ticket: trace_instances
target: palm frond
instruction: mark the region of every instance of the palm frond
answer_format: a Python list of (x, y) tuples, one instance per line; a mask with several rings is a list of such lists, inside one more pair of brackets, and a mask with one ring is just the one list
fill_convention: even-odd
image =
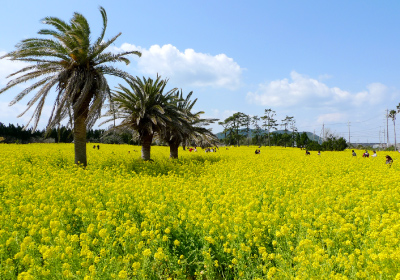
[[(16, 103), (33, 91), (37, 91), (28, 103), (23, 115), (36, 104), (36, 108), (28, 124), (33, 121), (36, 129), (46, 99), (51, 89), (56, 86), (57, 94), (47, 127), (48, 129), (58, 124), (63, 119), (68, 117), (71, 121), (78, 116), (84, 114), (87, 126), (91, 127), (100, 116), (102, 106), (107, 99), (112, 103), (112, 96), (105, 75), (112, 75), (131, 82), (132, 78), (128, 73), (106, 64), (113, 62), (130, 63), (126, 55), (135, 54), (140, 56), (140, 52), (133, 51), (114, 54), (104, 52), (106, 48), (119, 37), (120, 33), (105, 42), (103, 41), (107, 25), (107, 15), (103, 7), (99, 7), (103, 25), (101, 33), (93, 45), (89, 42), (91, 32), (89, 24), (85, 17), (79, 13), (75, 13), (70, 21), (66, 22), (56, 17), (46, 17), (41, 21), (49, 27), (39, 30), (38, 34), (48, 38), (31, 38), (23, 40), (16, 45), (16, 49), (0, 57), (0, 59), (9, 59), (13, 61), (21, 61), (35, 63), (23, 68), (9, 75), (10, 80), (5, 87), (0, 89), (0, 94), (17, 85), (33, 80), (33, 84), (28, 86), (13, 99), (11, 105)], [(124, 111), (123, 115), (127, 115)]]
[(107, 26), (107, 16), (106, 12), (104, 8), (100, 6), (99, 9), (102, 17), (103, 23), (102, 31), (100, 35), (94, 44), (95, 47), (100, 44), (103, 40), (105, 35), (105, 33)]

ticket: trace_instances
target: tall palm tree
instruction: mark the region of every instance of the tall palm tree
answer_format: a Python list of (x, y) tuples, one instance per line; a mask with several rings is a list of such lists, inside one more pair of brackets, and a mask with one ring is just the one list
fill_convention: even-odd
[(163, 135), (168, 124), (176, 120), (175, 115), (179, 113), (174, 102), (175, 97), (174, 93), (177, 89), (175, 88), (165, 93), (163, 93), (168, 80), (162, 80), (159, 76), (154, 80), (150, 78), (141, 80), (139, 77), (130, 79), (128, 83), (129, 87), (125, 87), (120, 84), (112, 94), (112, 101), (115, 107), (106, 114), (111, 118), (102, 123), (110, 122), (116, 119), (122, 119), (122, 122), (116, 127), (126, 127), (134, 130), (138, 132), (140, 142), (142, 146), (142, 160), (150, 160), (151, 144), (155, 135)]
[(389, 113), (389, 118), (391, 118), (393, 122), (394, 128), (394, 135), (395, 145), (395, 149), (397, 149), (396, 136), (395, 124), (396, 116), (397, 113), (396, 110), (391, 110)]
[(194, 141), (200, 145), (215, 144), (219, 139), (209, 130), (203, 127), (219, 120), (217, 119), (203, 119), (199, 117), (205, 113), (201, 111), (194, 113), (192, 111), (193, 107), (197, 101), (197, 97), (194, 101), (190, 100), (193, 92), (190, 92), (184, 99), (182, 90), (175, 93), (175, 98), (173, 101), (179, 112), (173, 116), (174, 120), (170, 125), (168, 125), (162, 138), (170, 145), (170, 158), (178, 158), (178, 148), (180, 144), (184, 145), (190, 145), (190, 141)]
[[(397, 111), (396, 109), (396, 114), (400, 113), (400, 102), (396, 107)], [(396, 148), (397, 150), (397, 147)]]
[(26, 95), (35, 89), (39, 89), (29, 102), (26, 110), (20, 116), (27, 112), (31, 107), (37, 103), (33, 116), (26, 126), (34, 119), (33, 132), (37, 127), (46, 98), (52, 88), (56, 87), (57, 95), (47, 127), (47, 131), (57, 125), (65, 118), (69, 117), (74, 129), (75, 163), (87, 166), (86, 147), (86, 129), (91, 127), (100, 116), (102, 106), (105, 100), (110, 97), (110, 91), (105, 75), (111, 75), (126, 79), (130, 74), (108, 65), (106, 63), (123, 62), (128, 65), (130, 60), (125, 57), (130, 54), (141, 55), (138, 51), (125, 52), (116, 54), (104, 51), (122, 34), (120, 33), (107, 41), (103, 41), (107, 25), (107, 17), (105, 9), (100, 6), (100, 11), (103, 21), (103, 27), (100, 36), (92, 43), (90, 39), (90, 28), (85, 16), (75, 12), (69, 24), (56, 17), (45, 17), (42, 22), (51, 26), (56, 29), (41, 29), (37, 34), (53, 36), (49, 39), (37, 38), (25, 39), (16, 45), (16, 50), (6, 54), (0, 58), (8, 58), (15, 61), (33, 62), (33, 64), (14, 73), (8, 77), (14, 77), (0, 92), (1, 93), (19, 84), (32, 80), (35, 82), (17, 95), (10, 105), (14, 104), (22, 99)]

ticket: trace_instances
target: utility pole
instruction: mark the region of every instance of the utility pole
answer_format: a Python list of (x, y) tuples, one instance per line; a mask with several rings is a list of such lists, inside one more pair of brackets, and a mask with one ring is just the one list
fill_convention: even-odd
[(348, 139), (349, 145), (350, 146), (351, 146), (350, 137), (350, 122), (348, 122), (348, 131), (349, 137), (348, 135), (349, 141)]
[(322, 131), (323, 131), (322, 136), (322, 142), (324, 142), (325, 137), (324, 128), (324, 124), (323, 122)]
[(383, 141), (384, 141), (386, 134), (385, 127), (383, 130)]
[(314, 128), (313, 137), (313, 141), (315, 141), (315, 130)]
[(387, 126), (386, 130), (387, 136), (387, 147), (386, 148), (390, 147), (389, 146), (389, 137), (388, 122), (388, 109), (386, 109), (386, 116)]

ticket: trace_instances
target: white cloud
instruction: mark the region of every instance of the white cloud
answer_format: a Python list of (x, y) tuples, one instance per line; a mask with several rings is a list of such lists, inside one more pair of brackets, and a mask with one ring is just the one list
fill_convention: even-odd
[(231, 58), (224, 54), (213, 55), (197, 52), (192, 49), (187, 49), (182, 52), (174, 46), (170, 44), (161, 46), (154, 45), (147, 49), (126, 43), (116, 50), (123, 51), (128, 51), (137, 50), (142, 52), (142, 56), (136, 59), (139, 71), (144, 74), (155, 76), (157, 73), (166, 78), (173, 80), (175, 84), (199, 87), (205, 87), (226, 88), (232, 90), (238, 89), (241, 85), (242, 73), (243, 69)]
[(306, 105), (310, 102), (314, 103), (316, 102), (323, 104), (330, 100), (345, 99), (348, 97), (348, 93), (337, 88), (330, 88), (323, 83), (315, 79), (309, 78), (294, 71), (290, 73), (291, 81), (286, 78), (281, 80), (277, 80), (264, 84), (260, 84), (256, 92), (249, 92), (247, 95), (247, 100), (251, 103), (280, 107), (289, 107), (301, 105)]
[(337, 87), (329, 87), (320, 81), (308, 77), (299, 73), (292, 71), (290, 75), (292, 80), (287, 79), (277, 80), (259, 85), (258, 89), (254, 92), (249, 92), (247, 95), (248, 102), (264, 106), (279, 107), (299, 107), (297, 106), (319, 108), (324, 107), (347, 106), (361, 106), (367, 104), (371, 105), (381, 103), (390, 97), (388, 89), (385, 85), (378, 83), (374, 83), (367, 85), (366, 90), (355, 93), (350, 93), (349, 91), (343, 90)]
[(371, 104), (375, 104), (380, 102), (385, 99), (388, 92), (388, 88), (384, 85), (380, 83), (373, 83), (368, 85), (367, 86), (367, 91), (360, 92), (355, 95), (355, 100), (354, 100), (357, 104), (359, 103), (363, 103), (367, 102)]
[[(7, 59), (0, 59), (0, 85), (1, 87), (5, 86), (9, 79), (6, 79), (7, 76), (21, 69), (30, 65), (30, 64), (25, 62), (19, 61), (11, 61)], [(6, 52), (2, 51), (0, 51), (0, 57), (6, 54)]]
[(323, 114), (318, 116), (317, 121), (317, 123), (328, 123), (326, 122), (332, 123), (339, 122), (343, 122), (348, 120), (348, 118), (347, 114), (341, 113), (330, 113), (326, 114)]
[(324, 75), (319, 75), (319, 81), (327, 80), (332, 78), (334, 76), (327, 74), (322, 74)]
[[(227, 110), (221, 111), (217, 109), (209, 109), (207, 110), (208, 114), (206, 114), (202, 117), (209, 118), (217, 118), (221, 120), (219, 121), (222, 121), (227, 118), (238, 112), (239, 111), (231, 110)], [(205, 111), (204, 109), (203, 111)]]

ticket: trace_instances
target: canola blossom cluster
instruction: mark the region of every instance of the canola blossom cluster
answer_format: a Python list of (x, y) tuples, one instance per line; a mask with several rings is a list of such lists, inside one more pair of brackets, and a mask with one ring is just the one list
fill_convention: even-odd
[(45, 144), (11, 145), (1, 144), (0, 150), (0, 279), (261, 279), (400, 279), (400, 153), (387, 152), (394, 160), (392, 166), (385, 164), (385, 152), (379, 152), (376, 158), (351, 157), (351, 152), (323, 152), (319, 157), (314, 151), (308, 156), (300, 149), (273, 147), (262, 147), (259, 155), (254, 154), (255, 147), (221, 147), (214, 153), (179, 151), (180, 159), (170, 161), (168, 147), (152, 147), (153, 162), (144, 162), (138, 158), (140, 147), (124, 145), (100, 145), (100, 149), (94, 149), (88, 144), (88, 167), (84, 169), (73, 165), (73, 144)]

